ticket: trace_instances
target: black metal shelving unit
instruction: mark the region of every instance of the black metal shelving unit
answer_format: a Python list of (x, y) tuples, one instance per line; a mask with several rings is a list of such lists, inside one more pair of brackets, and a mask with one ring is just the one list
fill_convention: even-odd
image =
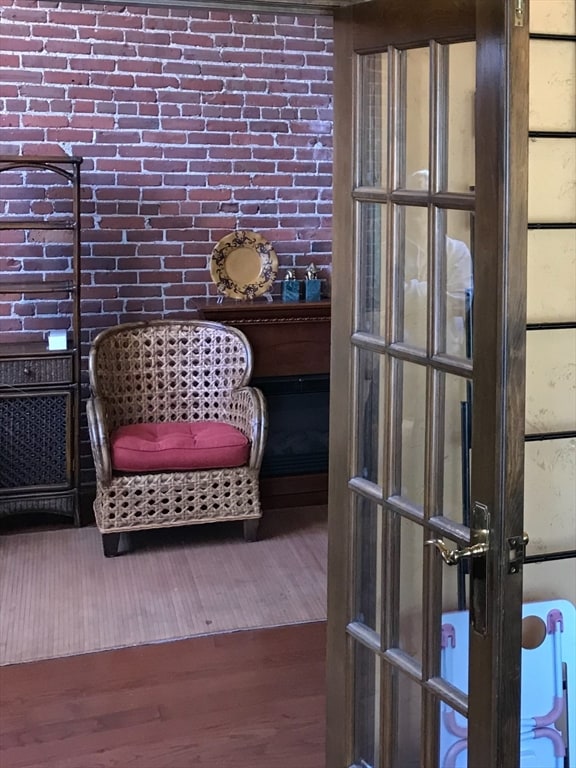
[[(0, 520), (17, 515), (47, 515), (61, 517), (79, 524), (79, 498), (80, 344), (80, 277), (81, 231), (80, 175), (81, 157), (69, 155), (48, 156), (0, 155), (0, 180), (4, 181), (11, 172), (19, 174), (1, 188), (14, 191), (18, 182), (24, 190), (20, 198), (31, 206), (30, 216), (6, 215), (0, 218), (0, 232), (24, 232), (15, 254), (39, 248), (38, 238), (29, 239), (32, 233), (69, 232), (68, 238), (63, 236), (61, 246), (68, 268), (60, 274), (43, 269), (42, 263), (32, 272), (18, 257), (11, 256), (9, 236), (3, 246), (6, 257), (13, 263), (0, 274), (0, 301), (34, 305), (41, 300), (53, 300), (56, 316), (63, 301), (69, 315), (65, 349), (49, 349), (46, 340), (13, 339), (0, 345)], [(56, 200), (46, 204), (45, 189), (57, 189)], [(26, 192), (30, 172), (34, 179)], [(50, 243), (49, 235), (42, 243)]]

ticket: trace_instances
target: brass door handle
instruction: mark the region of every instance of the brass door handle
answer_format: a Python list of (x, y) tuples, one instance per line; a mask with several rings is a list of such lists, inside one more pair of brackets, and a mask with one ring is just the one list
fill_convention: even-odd
[[(426, 545), (432, 545), (436, 547), (445, 563), (449, 565), (454, 565), (464, 558), (471, 557), (478, 557), (486, 554), (489, 548), (489, 530), (482, 529), (478, 532), (480, 541), (473, 545), (458, 549), (450, 549), (443, 539), (433, 539), (426, 541)], [(529, 535), (524, 531), (521, 544), (525, 548), (529, 541)]]
[(488, 542), (484, 541), (470, 546), (459, 549), (450, 549), (446, 544), (443, 539), (434, 539), (424, 542), (428, 545), (432, 545), (436, 547), (440, 553), (442, 558), (447, 565), (455, 565), (464, 558), (469, 557), (478, 557), (486, 554), (488, 550)]

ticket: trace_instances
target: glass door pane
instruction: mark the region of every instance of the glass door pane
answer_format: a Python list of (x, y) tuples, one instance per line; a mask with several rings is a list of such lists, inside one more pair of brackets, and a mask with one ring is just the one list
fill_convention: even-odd
[(398, 206), (396, 210), (398, 219), (399, 237), (398, 259), (401, 278), (404, 285), (404, 293), (399, 303), (398, 310), (403, 315), (402, 332), (397, 341), (424, 351), (427, 345), (427, 306), (428, 262), (427, 252), (428, 232), (428, 212), (425, 206)]
[(449, 58), (447, 63), (448, 91), (447, 109), (448, 117), (447, 178), (446, 190), (454, 192), (469, 192), (475, 183), (474, 132), (475, 62), (476, 48), (473, 42), (451, 44), (445, 48)]
[(359, 88), (361, 92), (361, 100), (365, 111), (358, 124), (358, 131), (363, 145), (366, 149), (361, 155), (359, 161), (359, 185), (377, 188), (386, 188), (388, 181), (388, 89), (388, 57), (386, 52), (363, 57)]
[(415, 48), (401, 52), (402, 90), (402, 110), (405, 133), (400, 144), (404, 151), (399, 152), (399, 160), (403, 155), (405, 160), (402, 186), (411, 189), (428, 188), (430, 103), (430, 50), (427, 46)]
[(386, 266), (387, 230), (387, 206), (377, 203), (364, 202), (359, 204), (358, 213), (359, 238), (363, 245), (359, 257), (357, 287), (357, 329), (378, 336), (385, 336), (385, 326), (386, 294), (385, 288), (387, 275), (385, 270)]

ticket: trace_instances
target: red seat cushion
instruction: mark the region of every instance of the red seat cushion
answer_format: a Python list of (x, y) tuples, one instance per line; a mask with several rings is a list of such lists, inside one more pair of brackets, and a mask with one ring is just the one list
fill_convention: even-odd
[(249, 440), (242, 432), (232, 425), (211, 421), (190, 423), (146, 423), (123, 426), (114, 431), (111, 436), (112, 465), (115, 470), (130, 472), (148, 472), (170, 470), (188, 470), (244, 466), (248, 461), (250, 450)]

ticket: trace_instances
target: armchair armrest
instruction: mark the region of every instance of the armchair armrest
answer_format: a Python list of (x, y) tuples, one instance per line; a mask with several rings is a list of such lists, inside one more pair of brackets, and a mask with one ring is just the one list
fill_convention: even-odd
[(251, 443), (250, 464), (251, 468), (259, 469), (261, 465), (268, 428), (267, 407), (264, 397), (259, 389), (252, 387), (243, 387), (232, 392), (226, 416), (228, 421), (250, 439)]
[(100, 483), (104, 485), (108, 485), (112, 478), (112, 467), (105, 412), (104, 406), (99, 397), (92, 397), (87, 400), (86, 407), (87, 418), (90, 440), (94, 461), (97, 477)]

